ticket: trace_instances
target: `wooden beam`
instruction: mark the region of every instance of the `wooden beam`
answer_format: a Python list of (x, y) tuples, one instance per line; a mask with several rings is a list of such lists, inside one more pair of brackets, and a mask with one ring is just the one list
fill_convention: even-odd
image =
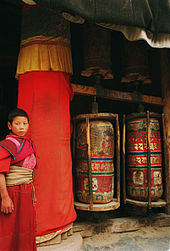
[(169, 205), (170, 199), (170, 74), (169, 70), (170, 64), (170, 60), (168, 56), (168, 50), (162, 50), (161, 53), (161, 75), (162, 89), (163, 103), (164, 123), (164, 134), (165, 138), (164, 153), (165, 159), (164, 163), (165, 169), (164, 167), (165, 173), (164, 171), (165, 180), (165, 189), (164, 193), (165, 195), (165, 199), (167, 202), (166, 213), (169, 214), (170, 214), (170, 203)]
[[(161, 106), (163, 105), (161, 97), (150, 96), (146, 95), (142, 95), (140, 96), (136, 94), (128, 92), (124, 92), (113, 90), (108, 89), (104, 89), (102, 88), (100, 93), (97, 95), (100, 97), (106, 99), (121, 101), (134, 102), (136, 103), (139, 102), (157, 105)], [(95, 87), (91, 86), (80, 85), (78, 84), (72, 83), (72, 87), (75, 94), (95, 96), (97, 92)]]

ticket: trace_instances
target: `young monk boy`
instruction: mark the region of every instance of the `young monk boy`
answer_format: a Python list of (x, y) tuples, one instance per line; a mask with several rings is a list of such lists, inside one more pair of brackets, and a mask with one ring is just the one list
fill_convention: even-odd
[(9, 113), (8, 120), (8, 127), (11, 132), (6, 136), (5, 140), (0, 141), (0, 250), (9, 251), (36, 251), (35, 234), (35, 222), (34, 199), (34, 194), (32, 182), (33, 178), (33, 170), (36, 164), (35, 147), (31, 139), (25, 136), (29, 127), (29, 118), (27, 114), (24, 110), (16, 108)]

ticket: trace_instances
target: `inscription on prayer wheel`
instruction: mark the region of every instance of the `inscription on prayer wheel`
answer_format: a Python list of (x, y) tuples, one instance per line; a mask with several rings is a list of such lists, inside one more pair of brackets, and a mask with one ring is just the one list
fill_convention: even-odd
[[(148, 176), (147, 145), (147, 118), (135, 118), (127, 121), (127, 168), (128, 166), (127, 175), (127, 193), (131, 198), (139, 200), (144, 201), (148, 200)], [(150, 151), (150, 161), (151, 195), (151, 200), (156, 201), (163, 195), (162, 172), (162, 153), (161, 144), (160, 129), (160, 125), (158, 120), (154, 118), (150, 118), (149, 127), (150, 125), (149, 141), (148, 139)]]
[[(90, 160), (90, 164), (92, 184), (92, 197), (93, 203), (105, 203), (109, 202), (113, 200), (114, 192), (114, 128), (111, 122), (107, 121), (97, 120), (90, 120), (89, 124), (90, 128)], [(87, 135), (87, 125), (85, 121), (81, 121), (77, 124), (76, 159), (76, 166), (77, 190), (76, 192), (78, 200), (81, 202), (89, 203), (90, 199), (89, 190), (89, 165), (88, 158)]]

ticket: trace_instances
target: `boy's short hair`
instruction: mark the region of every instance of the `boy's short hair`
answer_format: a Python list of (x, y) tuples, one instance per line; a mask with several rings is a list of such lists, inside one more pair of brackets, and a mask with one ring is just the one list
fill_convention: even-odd
[(15, 117), (19, 116), (26, 117), (28, 120), (29, 123), (29, 117), (26, 111), (23, 110), (18, 108), (16, 108), (10, 111), (8, 116), (8, 120), (10, 123), (11, 125)]

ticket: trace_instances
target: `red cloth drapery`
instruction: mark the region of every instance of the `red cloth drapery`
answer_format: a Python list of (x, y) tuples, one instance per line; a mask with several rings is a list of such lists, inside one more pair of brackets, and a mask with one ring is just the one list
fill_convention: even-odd
[[(8, 193), (14, 204), (15, 209), (12, 213), (7, 215), (0, 212), (0, 222), (2, 227), (0, 227), (0, 250), (9, 251), (17, 250), (18, 251), (37, 251), (35, 240), (35, 212), (34, 208), (32, 204), (32, 184), (25, 184), (21, 185), (8, 187)], [(1, 205), (1, 198), (0, 200), (0, 207)]]
[[(7, 186), (8, 193), (13, 202), (14, 206), (14, 212), (7, 214), (5, 214), (0, 211), (0, 251), (36, 251), (35, 234), (36, 227), (35, 214), (35, 209), (33, 206), (33, 188), (32, 184), (21, 184), (19, 185)], [(21, 151), (16, 155), (21, 146), (24, 139), (11, 134), (6, 137), (6, 140), (0, 141), (0, 173), (9, 173), (10, 165), (14, 164), (14, 160), (16, 166), (29, 168), (33, 169), (35, 165), (35, 162), (27, 161), (29, 157), (31, 157), (35, 150), (32, 147), (32, 143), (29, 138), (25, 141)], [(2, 201), (0, 197), (0, 209)], [(11, 154), (16, 157), (15, 161)], [(26, 161), (28, 165), (30, 166), (26, 165)]]
[(18, 100), (18, 107), (26, 110), (30, 118), (30, 135), (37, 147), (37, 155), (38, 171), (34, 178), (34, 182), (36, 190), (37, 202), (36, 206), (37, 222), (37, 235), (43, 235), (63, 228), (67, 225), (75, 220), (76, 216), (74, 208), (72, 184), (72, 161), (70, 147), (70, 139), (71, 135), (70, 124), (70, 101), (72, 97), (72, 91), (68, 74), (61, 72), (52, 72), (40, 71), (27, 73), (19, 75)]

